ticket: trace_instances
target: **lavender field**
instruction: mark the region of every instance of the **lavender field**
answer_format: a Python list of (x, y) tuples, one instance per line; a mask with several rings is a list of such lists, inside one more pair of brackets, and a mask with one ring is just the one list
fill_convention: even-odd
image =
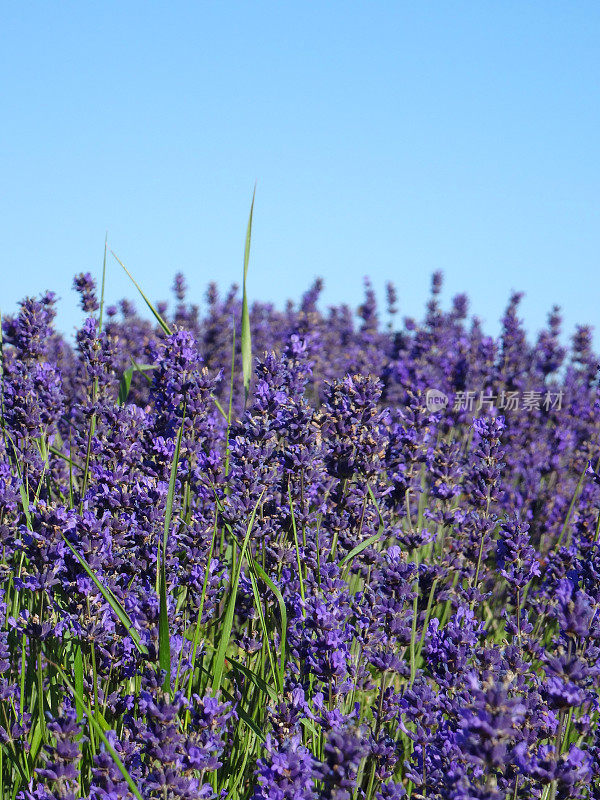
[(0, 463), (1, 629), (0, 800), (175, 800), (310, 800), (512, 800), (600, 798), (600, 474), (600, 395), (590, 327), (581, 326), (567, 344), (556, 307), (538, 337), (529, 341), (519, 314), (519, 294), (510, 297), (497, 339), (486, 335), (463, 294), (441, 305), (441, 274), (433, 275), (431, 296), (422, 318), (399, 318), (394, 286), (379, 307), (369, 282), (358, 313), (344, 306), (321, 308), (319, 281), (282, 311), (209, 286), (204, 313), (188, 301), (183, 276), (176, 276), (172, 303), (108, 306), (90, 274), (75, 277), (83, 311), (73, 347), (54, 327), (57, 304), (52, 292), (24, 300), (15, 314), (3, 317)]

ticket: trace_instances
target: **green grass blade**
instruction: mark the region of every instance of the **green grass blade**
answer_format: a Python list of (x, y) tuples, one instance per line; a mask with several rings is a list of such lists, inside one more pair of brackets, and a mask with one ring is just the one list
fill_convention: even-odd
[(118, 405), (124, 405), (128, 397), (131, 385), (133, 374), (133, 368), (129, 368), (124, 372), (122, 376), (119, 384), (118, 397)]
[(44, 690), (44, 679), (42, 657), (42, 646), (39, 642), (36, 657), (37, 699), (37, 705), (38, 719), (43, 739), (46, 741), (46, 729), (45, 712), (47, 700)]
[[(83, 658), (80, 643), (75, 644), (74, 667), (74, 672), (75, 686), (81, 696), (84, 692)], [(83, 706), (80, 701), (76, 700), (76, 707), (77, 719), (80, 723), (83, 717)]]
[(239, 785), (244, 779), (246, 775), (246, 765), (250, 757), (254, 754), (255, 744), (255, 740), (251, 735), (246, 742), (246, 746), (244, 752), (241, 764), (236, 767), (234, 775), (233, 782), (229, 784), (229, 788), (226, 796), (226, 800), (230, 800), (230, 798), (238, 798), (239, 796), (237, 790)]
[(167, 335), (171, 335), (171, 331), (166, 322), (155, 308), (123, 263), (111, 249), (111, 254), (124, 270), (140, 294), (142, 298), (155, 318), (162, 329)]
[(348, 567), (353, 559), (371, 545), (373, 545), (380, 541), (383, 535), (384, 529), (384, 521), (378, 506), (376, 498), (368, 482), (366, 484), (368, 493), (376, 509), (379, 521), (378, 532), (359, 544), (348, 553), (339, 563), (340, 568)]
[[(197, 649), (200, 641), (200, 630), (209, 577), (210, 571), (217, 533), (217, 520), (216, 516), (206, 565), (201, 597), (198, 612), (197, 619), (194, 631), (192, 652), (190, 661), (191, 661), (190, 675), (187, 693), (188, 700), (191, 699), (193, 680), (195, 669)], [(177, 689), (177, 680), (175, 689)]]
[(281, 617), (281, 642), (280, 665), (280, 682), (283, 683), (285, 676), (285, 661), (286, 649), (287, 627), (287, 612), (284, 599), (281, 592), (262, 567), (255, 559), (250, 558), (250, 566), (258, 577), (269, 587), (276, 597)]
[(250, 252), (253, 214), (256, 187), (255, 187), (252, 200), (247, 229), (245, 245), (244, 259), (243, 282), (242, 316), (241, 325), (241, 347), (243, 379), (245, 394), (247, 400), (249, 391), (252, 368), (252, 357), (251, 334), (247, 295), (247, 289), (246, 284)]
[(381, 526), (377, 533), (372, 535), (354, 548), (339, 562), (339, 566), (342, 567), (350, 563), (352, 559), (365, 550), (369, 546), (374, 544), (380, 540), (383, 532)]
[(172, 516), (177, 475), (185, 417), (185, 408), (181, 426), (179, 429), (176, 441), (176, 445), (170, 472), (170, 478), (166, 503), (165, 516), (162, 544), (162, 550), (163, 556), (166, 552), (168, 538)]
[[(233, 704), (236, 708), (236, 713), (239, 717), (248, 727), (252, 732), (256, 734), (261, 741), (265, 742), (265, 735), (250, 716), (235, 699), (234, 696), (223, 687), (220, 690), (224, 698)], [(209, 676), (211, 676), (210, 671), (200, 664), (200, 669)]]
[(67, 677), (63, 669), (59, 665), (54, 664), (67, 687), (85, 710), (87, 717), (94, 727), (97, 733), (102, 740), (105, 746), (132, 792), (138, 800), (144, 800), (131, 776), (115, 750), (110, 743), (103, 730), (94, 717), (90, 708), (83, 697), (76, 690)]
[(220, 635), (219, 644), (214, 662), (212, 690), (214, 695), (220, 689), (227, 648), (229, 644), (233, 623), (237, 593), (243, 560), (245, 556), (256, 514), (265, 490), (263, 490), (253, 510), (242, 545), (240, 553), (231, 577), (229, 595), (227, 606)]
[(149, 383), (152, 383), (152, 379), (146, 373), (157, 368), (155, 365), (137, 364), (131, 356), (132, 366), (124, 372), (120, 380), (118, 396), (118, 404), (123, 405), (126, 401), (128, 397), (134, 372), (138, 372), (144, 376)]
[(62, 534), (65, 542), (75, 557), (99, 590), (129, 634), (139, 652), (144, 655), (148, 655), (148, 650), (141, 641), (140, 637), (126, 611), (110, 589), (106, 588), (88, 564), (84, 557), (80, 555), (72, 544), (68, 540), (64, 534)]
[(378, 517), (380, 525), (382, 526), (384, 525), (384, 521), (382, 516), (375, 496), (369, 483), (366, 484), (368, 493), (375, 507)]
[(230, 376), (229, 399), (227, 421), (227, 427), (225, 443), (225, 451), (226, 455), (225, 466), (225, 476), (228, 476), (229, 472), (230, 451), (229, 438), (230, 440), (231, 423), (233, 407), (234, 376), (235, 374), (235, 359), (236, 337), (235, 316), (232, 317), (232, 325), (233, 329), (232, 334), (232, 351)]
[(148, 364), (138, 364), (130, 354), (130, 359), (132, 363), (133, 370), (139, 372), (146, 380), (151, 386), (152, 382), (152, 378), (148, 375), (146, 373), (158, 368), (156, 365)]
[(71, 459), (70, 457), (65, 455), (61, 451), (51, 445), (49, 448), (49, 452), (68, 463), (72, 467), (76, 468), (83, 471), (84, 467)]
[(29, 754), (31, 758), (31, 763), (35, 764), (42, 745), (42, 732), (40, 726), (36, 724), (35, 728), (31, 733), (29, 744)]
[(166, 672), (163, 687), (166, 691), (171, 691), (171, 662), (170, 639), (166, 582), (166, 557), (169, 531), (171, 522), (181, 445), (185, 416), (185, 408), (184, 415), (177, 437), (175, 451), (171, 467), (169, 485), (166, 503), (164, 528), (162, 540), (157, 557), (157, 566), (160, 566), (159, 583), (159, 666)]
[(165, 671), (165, 677), (163, 683), (163, 688), (166, 692), (171, 690), (171, 665), (170, 638), (168, 614), (168, 607), (166, 589), (166, 573), (163, 559), (161, 569), (159, 599), (160, 604), (159, 627), (159, 664), (161, 669)]
[(220, 413), (227, 422), (228, 419), (227, 415), (222, 405), (218, 399), (215, 395), (211, 394), (211, 397), (217, 408)]
[(101, 333), (103, 321), (103, 316), (105, 296), (105, 286), (106, 268), (107, 246), (107, 233), (105, 239), (102, 274), (101, 289), (100, 305), (99, 314), (98, 329)]
[[(285, 660), (287, 637), (287, 612), (283, 595), (277, 586), (271, 579), (259, 563), (253, 558), (250, 552), (248, 558), (249, 565), (255, 576), (261, 580), (269, 587), (276, 597), (280, 613), (281, 621), (281, 642), (280, 665), (280, 681), (283, 681), (285, 676)], [(215, 492), (215, 497), (219, 510), (223, 510), (214, 486), (212, 487)], [(225, 523), (225, 526), (235, 542), (235, 536), (229, 524)], [(258, 505), (258, 503), (253, 512), (251, 523), (253, 521)]]
[[(233, 672), (238, 673), (250, 681), (273, 701), (277, 701), (279, 697), (278, 693), (270, 686), (266, 682), (263, 678), (244, 664), (234, 658), (230, 655), (227, 655), (226, 662)], [(184, 638), (191, 641), (194, 635), (192, 631), (188, 629), (184, 634)], [(210, 649), (215, 650), (215, 649), (208, 640), (206, 643)]]
[(28, 528), (32, 531), (32, 525), (30, 512), (29, 505), (29, 499), (27, 490), (24, 484), (22, 482), (19, 487), (22, 503), (22, 505)]
[(305, 594), (301, 563), (296, 523), (291, 491), (291, 486), (288, 480), (288, 492), (289, 504), (291, 516), (295, 547), (299, 580), (301, 597), (304, 602), (305, 599)]
[(251, 570), (250, 577), (254, 598), (256, 611), (257, 610), (262, 631), (264, 645), (267, 647), (267, 653), (271, 671), (275, 685), (278, 685), (279, 690), (283, 692), (283, 684), (279, 685), (279, 680), (280, 676), (276, 669), (275, 659), (273, 654), (265, 617), (261, 602), (260, 595), (256, 578)]
[(574, 493), (565, 519), (558, 539), (554, 547), (557, 550), (561, 546), (565, 533), (570, 522), (573, 510), (580, 495), (585, 478), (588, 464), (586, 463), (579, 479)]
[(267, 684), (262, 678), (243, 664), (229, 656), (226, 659), (233, 672), (238, 672), (255, 685), (274, 702), (278, 700), (279, 696), (272, 687)]

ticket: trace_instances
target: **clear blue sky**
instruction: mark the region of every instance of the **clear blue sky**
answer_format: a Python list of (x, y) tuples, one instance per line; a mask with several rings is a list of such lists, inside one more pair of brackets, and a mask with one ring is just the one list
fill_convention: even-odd
[[(254, 182), (258, 181), (249, 289), (252, 297), (282, 304), (288, 296), (297, 298), (317, 274), (326, 280), (325, 302), (360, 302), (363, 275), (370, 275), (382, 296), (386, 279), (397, 282), (401, 314), (420, 314), (433, 270), (445, 272), (444, 300), (466, 289), (473, 308), (494, 331), (512, 287), (526, 291), (523, 309), (530, 331), (538, 330), (555, 301), (563, 306), (567, 334), (576, 322), (597, 322), (600, 296), (600, 153), (600, 5), (596, 0), (385, 2), (260, 2), (57, 2), (3, 3), (0, 12), (0, 163), (1, 309), (11, 312), (19, 298), (51, 287), (61, 296), (60, 326), (69, 332), (80, 318), (70, 286), (75, 271), (100, 272), (104, 237), (154, 299), (167, 298), (174, 273), (182, 269), (198, 301), (210, 279), (224, 287), (240, 277), (246, 221)], [(110, 264), (108, 299), (136, 295), (114, 261)]]

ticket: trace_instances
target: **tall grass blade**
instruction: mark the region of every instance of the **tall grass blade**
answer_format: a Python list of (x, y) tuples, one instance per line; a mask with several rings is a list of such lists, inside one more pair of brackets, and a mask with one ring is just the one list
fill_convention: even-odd
[(166, 584), (166, 560), (169, 530), (171, 522), (183, 430), (185, 418), (185, 408), (184, 415), (177, 437), (175, 451), (172, 462), (166, 503), (164, 528), (162, 540), (157, 557), (157, 565), (161, 569), (158, 576), (159, 584), (159, 665), (165, 672), (163, 688), (167, 691), (171, 691), (171, 661), (170, 638)]
[(570, 504), (568, 511), (561, 529), (561, 532), (555, 545), (556, 551), (561, 546), (565, 533), (570, 522), (573, 510), (580, 495), (585, 478), (588, 466), (586, 463), (578, 481), (577, 485)]
[(251, 568), (255, 573), (271, 590), (276, 598), (280, 612), (281, 622), (280, 682), (282, 685), (285, 677), (285, 661), (287, 638), (287, 612), (283, 595), (277, 586), (271, 579), (259, 563), (254, 558), (250, 557), (250, 564)]
[(216, 396), (215, 396), (211, 394), (211, 397), (214, 402), (216, 407), (225, 420), (228, 420), (227, 415), (222, 405)]
[(29, 498), (27, 488), (22, 482), (19, 488), (23, 509), (26, 520), (27, 526), (32, 531), (32, 524), (29, 506)]
[(51, 446), (49, 448), (49, 452), (69, 464), (70, 468), (75, 468), (81, 470), (85, 469), (83, 466), (77, 463), (56, 448)]
[(126, 629), (139, 652), (144, 655), (148, 655), (148, 650), (142, 642), (137, 631), (134, 627), (132, 622), (124, 608), (112, 592), (102, 583), (88, 564), (84, 557), (80, 555), (63, 533), (62, 535), (64, 540), (67, 545), (75, 557), (95, 584), (98, 589), (109, 604), (117, 617)]
[(244, 677), (253, 683), (274, 702), (278, 701), (279, 696), (275, 690), (270, 686), (258, 675), (243, 664), (229, 656), (228, 655), (227, 661), (233, 672), (238, 672)]
[(241, 347), (243, 379), (246, 401), (249, 393), (250, 382), (252, 370), (252, 357), (251, 334), (247, 295), (247, 288), (246, 284), (250, 252), (253, 214), (256, 186), (255, 186), (253, 194), (247, 229), (245, 245), (244, 259), (243, 282), (242, 316), (241, 325)]
[(232, 350), (231, 363), (228, 410), (227, 419), (227, 427), (225, 443), (225, 476), (228, 476), (229, 472), (230, 452), (230, 446), (229, 442), (230, 436), (233, 405), (234, 376), (235, 372), (235, 357), (236, 337), (235, 316), (232, 317)]
[(380, 527), (377, 533), (369, 537), (354, 548), (342, 559), (339, 562), (339, 566), (343, 567), (347, 565), (358, 555), (368, 547), (378, 542), (381, 538), (383, 531), (381, 527)]
[(133, 368), (128, 368), (123, 374), (120, 381), (119, 385), (118, 396), (118, 405), (124, 405), (128, 397), (131, 385), (133, 374)]
[(171, 663), (170, 640), (168, 613), (168, 606), (166, 588), (166, 573), (164, 559), (161, 565), (159, 599), (160, 606), (159, 619), (159, 664), (161, 669), (165, 671), (165, 675), (163, 683), (163, 689), (170, 692), (171, 688)]
[(101, 291), (100, 304), (98, 325), (98, 329), (101, 333), (103, 321), (103, 317), (105, 294), (106, 261), (107, 255), (107, 234), (106, 232), (105, 239), (102, 274)]
[(166, 322), (155, 308), (123, 263), (111, 249), (111, 254), (124, 270), (140, 294), (142, 298), (153, 315), (162, 329), (167, 335), (171, 335), (171, 331)]
[[(242, 704), (237, 703), (236, 712), (240, 718), (249, 728), (252, 732), (256, 734), (261, 741), (265, 741), (265, 735), (250, 716), (241, 705)], [(234, 696), (223, 687), (219, 689), (225, 699), (235, 705), (237, 701)], [(201, 671), (211, 677), (211, 672), (201, 665), (200, 666)]]
[(236, 600), (242, 565), (246, 552), (255, 517), (263, 496), (265, 489), (263, 489), (251, 515), (238, 559), (231, 577), (228, 601), (222, 627), (217, 651), (214, 662), (212, 689), (214, 695), (220, 689), (221, 685), (226, 653), (230, 640), (233, 624)]
[[(253, 557), (251, 551), (248, 554), (248, 560), (250, 568), (256, 577), (264, 582), (271, 590), (275, 596), (278, 604), (281, 620), (281, 640), (280, 666), (279, 670), (280, 676), (280, 683), (283, 682), (285, 674), (285, 659), (287, 639), (287, 612), (283, 595), (279, 589), (262, 567)], [(231, 535), (233, 540), (237, 540), (230, 525), (225, 522), (225, 527)], [(215, 492), (215, 497), (219, 510), (223, 510), (214, 486), (212, 487)], [(258, 503), (254, 509), (251, 521), (252, 523), (258, 507)]]
[[(251, 682), (264, 693), (273, 701), (277, 701), (279, 696), (277, 692), (259, 675), (248, 667), (228, 654), (226, 660), (228, 665), (234, 673), (238, 673)], [(192, 631), (188, 629), (183, 635), (187, 640), (191, 641), (194, 635)], [(215, 651), (210, 642), (206, 641), (207, 646)]]
[[(83, 658), (80, 644), (78, 642), (75, 646), (74, 665), (74, 674), (75, 686), (81, 696), (84, 692)], [(76, 700), (76, 708), (77, 720), (81, 721), (83, 717), (83, 706), (79, 700)]]
[(278, 685), (279, 690), (283, 692), (283, 684), (279, 685), (279, 675), (276, 669), (275, 659), (272, 650), (271, 643), (269, 639), (269, 634), (259, 592), (257, 581), (252, 570), (250, 576), (256, 609), (258, 614), (263, 637), (263, 642), (267, 649), (267, 653), (272, 674), (275, 685)]
[(302, 601), (305, 601), (305, 593), (300, 554), (297, 530), (290, 483), (288, 481), (288, 494), (290, 511), (291, 515), (294, 540), (297, 562), (298, 573), (300, 586), (300, 590)]
[(94, 727), (99, 737), (100, 737), (124, 779), (134, 795), (139, 800), (144, 800), (131, 776), (115, 750), (110, 743), (103, 730), (101, 725), (95, 719), (89, 706), (72, 684), (67, 677), (63, 669), (59, 665), (53, 664), (61, 676), (64, 682), (75, 698), (83, 707), (89, 720)]
[(188, 700), (191, 698), (192, 692), (193, 679), (195, 668), (197, 650), (200, 639), (200, 630), (206, 595), (212, 560), (217, 533), (217, 520), (215, 516), (215, 522), (209, 551), (206, 564), (201, 597), (198, 611), (197, 620), (194, 631), (192, 652), (190, 661), (191, 665), (190, 677), (187, 694)]
[(120, 381), (118, 395), (118, 404), (123, 405), (126, 401), (128, 397), (134, 372), (140, 372), (151, 384), (151, 378), (145, 374), (147, 372), (156, 369), (156, 365), (137, 364), (132, 358), (133, 366), (126, 370), (123, 374)]

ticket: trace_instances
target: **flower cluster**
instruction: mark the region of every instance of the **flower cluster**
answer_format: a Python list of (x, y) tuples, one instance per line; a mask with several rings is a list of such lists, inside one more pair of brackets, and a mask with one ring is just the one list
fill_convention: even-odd
[[(85, 315), (71, 346), (54, 328), (55, 296), (28, 297), (3, 324), (0, 400), (0, 800), (401, 800), (559, 800), (600, 797), (600, 395), (590, 328), (578, 327), (570, 351), (561, 343), (560, 312), (552, 308), (546, 329), (530, 344), (519, 316), (520, 294), (511, 296), (498, 338), (486, 336), (462, 294), (444, 311), (438, 272), (423, 319), (397, 324), (399, 294), (388, 284), (386, 319), (369, 281), (356, 316), (346, 305), (319, 310), (320, 281), (282, 311), (257, 302), (249, 310), (254, 354), (249, 391), (243, 381), (248, 342), (237, 286), (223, 296), (211, 284), (204, 309), (188, 304), (183, 276), (175, 276), (173, 307), (160, 302), (155, 322), (139, 316), (130, 302), (104, 307), (90, 273), (73, 279)], [(499, 409), (491, 400), (477, 412), (453, 401), (470, 389), (490, 399), (516, 392), (560, 394), (560, 406)], [(432, 409), (427, 399), (432, 388), (449, 403)]]

